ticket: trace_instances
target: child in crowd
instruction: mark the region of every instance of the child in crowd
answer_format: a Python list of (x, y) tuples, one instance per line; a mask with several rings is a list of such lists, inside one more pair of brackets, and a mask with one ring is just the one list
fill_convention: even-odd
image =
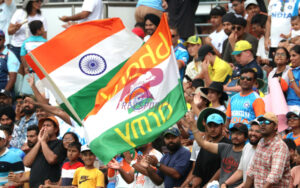
[(90, 188), (95, 187), (97, 188), (104, 187), (104, 175), (101, 171), (94, 167), (94, 163), (96, 159), (96, 156), (91, 152), (90, 148), (86, 145), (85, 145), (81, 147), (81, 157), (84, 163), (84, 167), (81, 167), (76, 170), (74, 176), (72, 183), (72, 185), (76, 186), (79, 188)]
[(295, 161), (297, 166), (293, 167), (291, 171), (291, 176), (290, 185), (289, 187), (291, 188), (300, 187), (300, 175), (299, 177), (300, 171), (300, 146), (297, 146), (296, 151), (296, 155), (294, 159), (296, 159), (293, 161)]
[[(34, 93), (33, 92), (29, 85), (27, 81), (27, 79), (29, 75), (28, 73), (32, 72), (32, 70), (27, 63), (24, 57), (28, 53), (46, 42), (48, 41), (43, 37), (45, 33), (45, 30), (43, 24), (40, 20), (36, 20), (29, 23), (29, 27), (30, 31), (32, 34), (32, 36), (28, 37), (23, 43), (21, 47), (20, 55), (21, 57), (21, 66), (19, 70), (22, 75), (24, 75), (23, 80), (22, 78), (18, 78), (17, 83), (16, 81), (16, 86), (19, 93), (24, 94), (32, 95)], [(35, 79), (38, 80), (37, 76), (35, 74)], [(20, 77), (21, 75), (18, 76)]]
[(84, 167), (84, 164), (83, 164), (78, 160), (80, 155), (81, 144), (78, 142), (73, 142), (69, 144), (67, 151), (67, 157), (69, 161), (64, 163), (62, 167), (62, 170), (61, 177), (58, 183), (56, 184), (51, 183), (51, 182), (46, 180), (45, 185), (39, 187), (42, 188), (57, 188), (61, 186), (72, 186), (72, 183), (73, 179), (76, 169), (80, 167)]
[(291, 39), (290, 42), (294, 44), (296, 44), (296, 40), (299, 40), (296, 38), (300, 36), (300, 17), (299, 15), (297, 16), (293, 16), (291, 19), (291, 25), (292, 29), (290, 33), (288, 35), (282, 34), (280, 36), (285, 39)]

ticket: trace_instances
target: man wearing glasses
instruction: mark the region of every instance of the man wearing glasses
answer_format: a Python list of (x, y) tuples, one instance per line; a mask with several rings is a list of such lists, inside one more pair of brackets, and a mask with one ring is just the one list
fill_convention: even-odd
[(255, 155), (251, 164), (247, 172), (247, 179), (244, 187), (249, 188), (253, 185), (257, 188), (264, 187), (262, 188), (277, 187), (288, 187), (289, 185), (290, 170), (289, 159), (289, 151), (287, 146), (277, 133), (278, 125), (278, 119), (276, 115), (271, 112), (267, 112), (262, 116), (258, 118), (259, 123), (260, 121), (262, 138), (258, 144)]
[(287, 122), (288, 126), (290, 127), (292, 131), (285, 136), (284, 137), (284, 138), (289, 139), (293, 139), (296, 145), (296, 146), (300, 146), (300, 113), (297, 111), (291, 111), (286, 114)]
[(224, 53), (222, 58), (226, 61), (230, 63), (235, 63), (233, 64), (240, 63), (233, 58), (232, 53), (236, 43), (241, 40), (245, 40), (249, 42), (252, 46), (252, 51), (255, 52), (257, 51), (258, 42), (257, 38), (250, 34), (246, 32), (247, 21), (243, 18), (239, 17), (233, 20), (232, 27), (232, 31), (228, 38), (228, 42), (226, 45)]
[(231, 97), (230, 101), (228, 103), (226, 114), (228, 118), (226, 125), (230, 127), (229, 128), (233, 127), (234, 124), (239, 123), (243, 123), (247, 125), (249, 129), (250, 127), (249, 122), (253, 120), (257, 117), (264, 114), (265, 112), (265, 105), (263, 99), (253, 90), (253, 86), (257, 81), (257, 75), (255, 71), (250, 68), (246, 68), (241, 70), (241, 75), (239, 83), (241, 88), (240, 92)]

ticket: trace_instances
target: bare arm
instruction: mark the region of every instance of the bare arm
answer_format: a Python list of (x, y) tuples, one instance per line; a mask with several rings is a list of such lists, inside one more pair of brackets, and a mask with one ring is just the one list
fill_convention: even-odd
[(71, 21), (75, 21), (83, 19), (88, 17), (91, 13), (92, 12), (87, 11), (83, 11), (81, 12), (76, 14), (72, 16), (64, 16), (59, 18), (61, 21), (66, 22)]
[(251, 188), (253, 184), (253, 179), (250, 177), (248, 175), (245, 183), (244, 188)]
[(23, 25), (19, 23), (13, 24), (11, 22), (8, 28), (8, 34), (11, 35), (15, 34), (20, 28), (20, 27)]
[(127, 172), (121, 168), (120, 167), (119, 171), (122, 177), (126, 182), (128, 184), (132, 183), (134, 180), (134, 169), (132, 169), (128, 172)]
[(195, 162), (196, 164), (195, 160), (192, 165), (192, 168), (189, 173), (186, 179), (182, 185), (180, 186), (183, 187), (188, 187), (189, 183), (192, 181), (194, 177), (193, 172), (195, 168)]
[(265, 48), (268, 52), (269, 49), (270, 41), (270, 30), (271, 20), (271, 16), (268, 16), (267, 22), (266, 23), (265, 38)]
[(51, 150), (47, 144), (47, 143), (44, 139), (41, 143), (41, 146), (43, 154), (47, 162), (52, 165), (52, 164), (56, 164), (57, 162), (57, 155)]
[(14, 86), (14, 85), (16, 81), (17, 73), (15, 72), (9, 72), (8, 76), (9, 76), (8, 82), (7, 83), (5, 87), (6, 92), (7, 91), (11, 91)]
[(293, 69), (289, 69), (288, 72), (288, 79), (289, 77), (291, 87), (295, 92), (298, 97), (300, 97), (300, 88), (297, 84), (294, 77), (292, 70)]
[(163, 179), (156, 173), (155, 169), (153, 169), (150, 165), (149, 167), (148, 165), (147, 170), (149, 177), (153, 183), (157, 185), (161, 185), (163, 183)]
[(231, 185), (238, 181), (239, 180), (243, 177), (243, 171), (241, 170), (237, 170), (234, 172), (235, 173), (231, 175), (230, 178), (227, 179), (224, 183), (227, 185)]
[(26, 154), (23, 160), (24, 166), (28, 167), (32, 167), (31, 166), (35, 159), (38, 153), (41, 146), (41, 141), (38, 141), (30, 151), (27, 155)]

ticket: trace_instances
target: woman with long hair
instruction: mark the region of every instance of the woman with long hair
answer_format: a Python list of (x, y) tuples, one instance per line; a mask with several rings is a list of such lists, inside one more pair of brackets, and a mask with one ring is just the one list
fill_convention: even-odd
[(201, 91), (205, 94), (206, 94), (210, 102), (210, 107), (215, 108), (223, 112), (226, 112), (226, 106), (225, 101), (229, 100), (228, 99), (228, 95), (223, 91), (223, 87), (222, 83), (217, 82), (213, 82), (206, 88), (202, 88)]
[(272, 78), (278, 78), (283, 92), (286, 92), (288, 88), (288, 71), (290, 68), (290, 66), (288, 64), (290, 59), (290, 55), (288, 51), (285, 47), (278, 47), (275, 51), (274, 57), (274, 61), (276, 65), (276, 67), (269, 73), (268, 80), (268, 84)]

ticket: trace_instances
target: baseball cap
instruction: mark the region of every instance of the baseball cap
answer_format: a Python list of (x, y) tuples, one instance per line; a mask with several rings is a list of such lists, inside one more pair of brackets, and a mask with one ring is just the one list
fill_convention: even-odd
[(180, 132), (177, 128), (173, 127), (170, 128), (163, 133), (163, 136), (166, 136), (167, 134), (171, 134), (177, 137), (180, 136)]
[(58, 129), (57, 136), (59, 133), (59, 124), (57, 119), (53, 116), (48, 116), (50, 117), (43, 118), (39, 120), (38, 124), (38, 128), (41, 129), (43, 125), (43, 123), (47, 120), (49, 120), (53, 122), (54, 124)]
[(82, 146), (81, 147), (81, 152), (88, 151), (90, 151), (91, 150), (87, 144)]
[(6, 89), (1, 89), (0, 92), (0, 96), (4, 96), (3, 95), (7, 97), (11, 97), (11, 96), (10, 92), (5, 90)]
[(142, 38), (146, 37), (145, 36), (144, 30), (142, 28), (136, 27), (137, 28), (133, 28), (132, 31), (133, 33)]
[(204, 132), (205, 130), (203, 123), (203, 121), (207, 122), (208, 116), (212, 114), (218, 114), (223, 118), (223, 122), (227, 121), (226, 120), (226, 114), (223, 112), (217, 109), (213, 108), (205, 108), (204, 111), (203, 109), (199, 115), (197, 122), (197, 126), (200, 131)]
[(242, 123), (238, 123), (234, 124), (232, 128), (228, 129), (232, 132), (233, 131), (239, 131), (248, 135), (248, 129), (247, 125), (246, 125)]
[(232, 55), (238, 55), (242, 52), (247, 50), (251, 50), (252, 49), (252, 45), (247, 41), (245, 40), (241, 40), (239, 41), (235, 44), (234, 51), (233, 50)]
[(5, 35), (4, 31), (0, 29), (0, 37), (5, 37)]
[(246, 10), (248, 6), (252, 4), (257, 5), (258, 5), (257, 1), (255, 0), (246, 0), (244, 3), (244, 7)]
[(259, 121), (256, 119), (253, 120), (248, 123), (252, 126), (253, 125), (260, 125)]
[(296, 116), (300, 117), (300, 112), (296, 110), (292, 110), (294, 111), (290, 111), (286, 114), (286, 118), (290, 118), (292, 115), (296, 115)]
[(0, 130), (0, 138), (5, 139), (6, 139), (6, 136), (3, 130)]
[(187, 44), (202, 44), (201, 38), (199, 36), (196, 35), (192, 36), (191, 36), (187, 39), (188, 40), (183, 43), (185, 45), (183, 46), (187, 46)]
[(267, 112), (262, 116), (261, 116), (258, 118), (256, 119), (259, 121), (267, 120), (272, 121), (277, 124), (278, 124), (278, 119), (276, 115), (272, 112)]
[(220, 115), (216, 113), (215, 113), (213, 114), (212, 114), (207, 117), (206, 124), (213, 122), (214, 123), (220, 125), (220, 124), (224, 124), (224, 120), (221, 115)]
[(213, 52), (213, 48), (209, 45), (204, 45), (199, 49), (198, 53), (198, 57), (196, 61), (203, 61), (205, 57), (209, 52)]

